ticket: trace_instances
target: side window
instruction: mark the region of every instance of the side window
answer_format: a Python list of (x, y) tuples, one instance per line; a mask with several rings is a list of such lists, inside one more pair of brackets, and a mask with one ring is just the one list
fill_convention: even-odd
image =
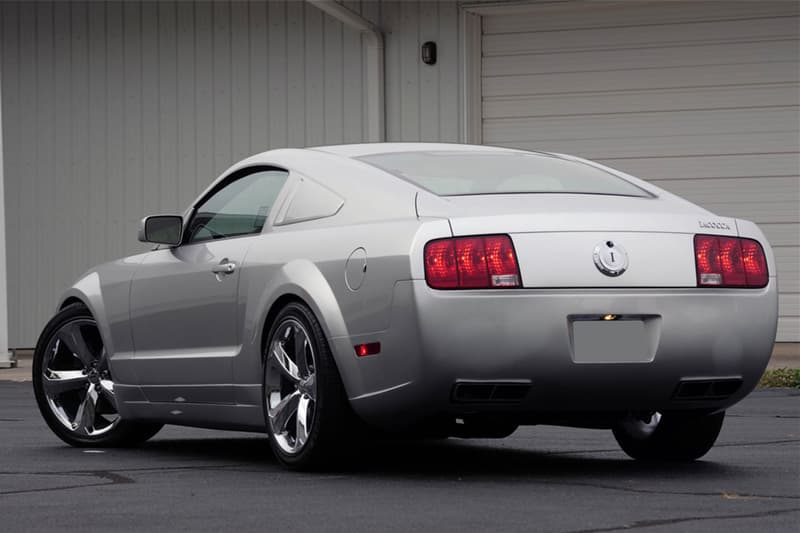
[(249, 174), (230, 183), (207, 199), (197, 210), (189, 225), (186, 242), (192, 243), (260, 233), (275, 201), (288, 176), (288, 172), (280, 170), (263, 170)]

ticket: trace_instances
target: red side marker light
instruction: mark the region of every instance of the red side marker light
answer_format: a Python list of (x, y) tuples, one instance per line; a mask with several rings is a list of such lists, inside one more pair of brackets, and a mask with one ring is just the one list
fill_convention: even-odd
[(380, 353), (380, 342), (375, 342), (374, 343), (360, 344), (354, 346), (355, 352), (357, 356), (362, 357), (370, 355), (374, 355)]

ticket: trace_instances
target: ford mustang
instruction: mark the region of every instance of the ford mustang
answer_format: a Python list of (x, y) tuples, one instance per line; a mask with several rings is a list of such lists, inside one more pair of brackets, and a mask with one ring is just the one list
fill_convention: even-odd
[(141, 443), (167, 424), (266, 432), (277, 459), (288, 468), (309, 468), (333, 463), (352, 446), (358, 432), (390, 431), (414, 436), (502, 438), (521, 425), (552, 424), (612, 430), (623, 451), (638, 460), (695, 460), (713, 447), (727, 409), (753, 390), (769, 359), (778, 322), (774, 255), (763, 234), (753, 222), (719, 216), (642, 180), (594, 162), (566, 155), (457, 144), (378, 143), (269, 151), (246, 159), (223, 173), (182, 215), (157, 215), (144, 218), (138, 235), (152, 250), (92, 268), (62, 295), (57, 312), (45, 327), (34, 352), (33, 385), (43, 418), (56, 435), (73, 446), (120, 446)]

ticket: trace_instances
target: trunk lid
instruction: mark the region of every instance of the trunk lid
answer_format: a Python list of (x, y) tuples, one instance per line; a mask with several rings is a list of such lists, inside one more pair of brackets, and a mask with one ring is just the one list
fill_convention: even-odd
[(717, 216), (677, 197), (667, 199), (573, 194), (484, 195), (478, 196), (442, 197), (420, 194), (417, 201), (417, 212), (420, 217), (443, 217), (449, 220), (454, 236), (490, 234), (510, 234), (515, 247), (523, 286), (533, 288), (612, 287), (696, 287), (693, 236), (698, 233), (737, 236), (735, 219)]

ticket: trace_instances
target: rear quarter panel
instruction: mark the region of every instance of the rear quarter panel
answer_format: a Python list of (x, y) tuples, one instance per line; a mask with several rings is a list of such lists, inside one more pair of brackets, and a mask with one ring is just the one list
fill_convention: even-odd
[[(234, 377), (241, 393), (240, 401), (244, 403), (260, 402), (260, 395), (263, 347), (269, 327), (268, 318), (270, 311), (284, 296), (293, 296), (307, 303), (315, 314), (327, 336), (347, 393), (351, 397), (361, 395), (386, 379), (379, 376), (364, 375), (367, 371), (355, 355), (352, 339), (367, 337), (376, 338), (390, 327), (394, 289), (397, 282), (412, 279), (412, 251), (418, 247), (421, 221), (410, 218), (339, 226), (329, 226), (320, 221), (281, 226), (266, 234), (249, 251), (240, 282), (240, 313), (243, 318), (242, 351), (234, 365)], [(348, 286), (345, 277), (345, 267), (348, 257), (359, 247), (366, 252), (366, 271), (361, 285), (356, 291)], [(422, 232), (438, 237), (449, 235), (449, 227), (446, 221), (439, 220)]]

